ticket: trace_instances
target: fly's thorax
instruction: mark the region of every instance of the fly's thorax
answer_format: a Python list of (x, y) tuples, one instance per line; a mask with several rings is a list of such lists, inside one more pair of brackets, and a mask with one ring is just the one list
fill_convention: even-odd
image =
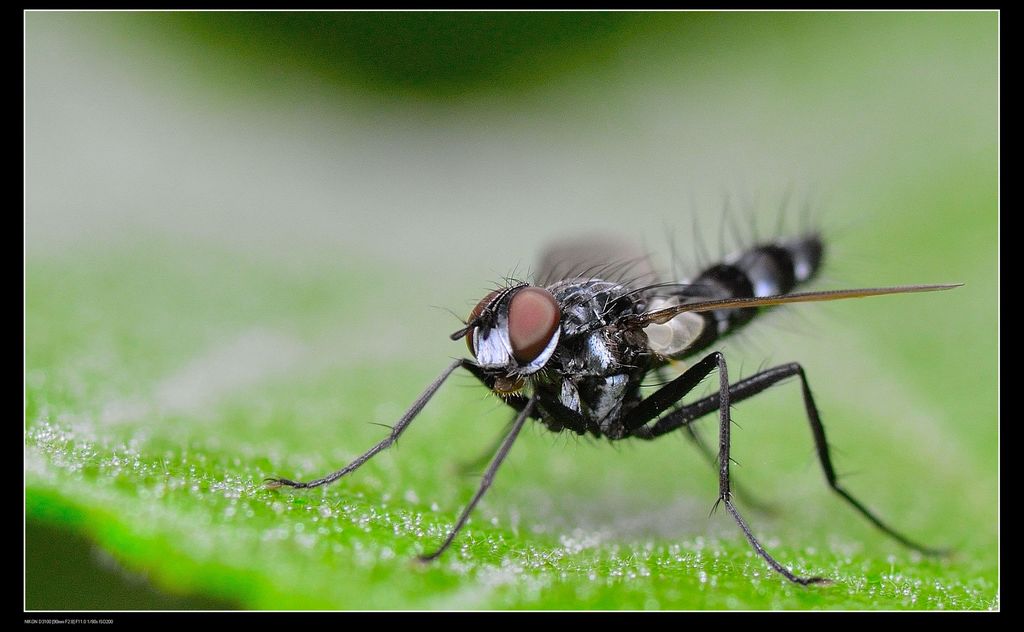
[(550, 286), (549, 289), (562, 308), (562, 326), (565, 335), (571, 337), (609, 324), (625, 313), (637, 313), (643, 306), (639, 301), (639, 297), (631, 293), (629, 288), (621, 284), (597, 279), (576, 279), (563, 281)]
[(563, 375), (586, 376), (606, 376), (622, 372), (623, 367), (635, 366), (640, 354), (647, 353), (646, 340), (643, 332), (619, 328), (615, 324), (623, 315), (640, 313), (647, 303), (641, 295), (622, 284), (596, 279), (565, 280), (549, 288), (562, 306), (562, 344), (557, 356), (560, 371)]

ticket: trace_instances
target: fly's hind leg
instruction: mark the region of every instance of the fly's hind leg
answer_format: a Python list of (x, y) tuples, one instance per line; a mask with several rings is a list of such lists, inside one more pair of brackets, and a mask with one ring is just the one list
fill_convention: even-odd
[[(907, 547), (929, 555), (942, 555), (945, 551), (921, 545), (892, 528), (850, 493), (839, 483), (832, 461), (824, 429), (803, 368), (796, 362), (768, 369), (731, 385), (727, 385), (724, 361), (719, 354), (712, 354), (664, 388), (666, 388), (701, 366), (700, 378), (704, 377), (715, 367), (708, 364), (710, 358), (719, 357), (721, 382), (720, 393), (711, 395), (654, 420), (656, 415), (648, 415), (646, 420), (631, 419), (636, 435), (652, 439), (689, 425), (698, 419), (718, 410), (720, 422), (720, 446), (719, 456), (720, 478), (720, 498), (759, 554), (775, 568), (779, 570), (753, 537), (746, 523), (735, 508), (730, 499), (729, 461), (730, 431), (728, 405), (751, 397), (788, 378), (799, 377), (804, 404), (818, 458), (829, 487), (877, 528)], [(667, 401), (676, 393), (662, 394), (660, 390), (649, 398), (659, 397), (648, 409), (664, 409), (668, 407)], [(645, 426), (650, 420), (655, 422)], [(644, 401), (638, 409), (643, 408)]]
[[(736, 383), (729, 387), (731, 401), (736, 402), (749, 398), (786, 379), (796, 376), (800, 378), (802, 395), (818, 458), (829, 487), (880, 530), (907, 547), (928, 555), (944, 555), (947, 551), (921, 545), (892, 528), (851, 494), (839, 483), (832, 461), (823, 425), (802, 366), (797, 363), (789, 363), (768, 369)], [(718, 395), (712, 395), (661, 418), (650, 428), (652, 437), (656, 437), (691, 423), (697, 419), (718, 409)]]

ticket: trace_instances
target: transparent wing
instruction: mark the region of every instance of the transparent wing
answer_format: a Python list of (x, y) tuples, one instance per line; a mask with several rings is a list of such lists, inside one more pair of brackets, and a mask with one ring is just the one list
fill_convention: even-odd
[(592, 235), (553, 242), (543, 250), (536, 271), (536, 284), (546, 287), (562, 280), (599, 278), (606, 281), (628, 285), (647, 285), (659, 282), (660, 278), (648, 254), (637, 244), (610, 235)]

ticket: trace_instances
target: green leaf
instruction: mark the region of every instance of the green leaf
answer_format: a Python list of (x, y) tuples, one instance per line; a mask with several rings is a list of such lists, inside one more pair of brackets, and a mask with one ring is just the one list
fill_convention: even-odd
[[(705, 519), (714, 499), (714, 475), (682, 439), (620, 447), (532, 430), (524, 433), (492, 491), (450, 553), (431, 566), (412, 559), (438, 545), (472, 491), (477, 478), (458, 474), (456, 466), (477, 456), (500, 432), (509, 414), (465, 377), (428, 406), (398, 445), (335, 486), (314, 490), (267, 490), (261, 482), (273, 474), (305, 479), (335, 469), (377, 441), (387, 431), (373, 424), (393, 421), (447, 359), (421, 357), (415, 344), (401, 360), (358, 341), (356, 332), (374, 331), (375, 312), (330, 297), (358, 295), (368, 305), (406, 289), (399, 278), (377, 288), (346, 274), (289, 277), (211, 253), (181, 254), (154, 248), (32, 264), (29, 269), (26, 471), (28, 516), (86, 533), (128, 568), (142, 569), (164, 590), (205, 594), (250, 608), (773, 608), (777, 607), (986, 608), (994, 600), (994, 497), (979, 486), (987, 471), (967, 446), (928, 436), (937, 430), (928, 416), (956, 403), (939, 394), (920, 394), (917, 377), (889, 389), (895, 405), (864, 404), (865, 393), (834, 394), (833, 380), (863, 379), (860, 368), (808, 367), (830, 429), (849, 486), (900, 527), (924, 541), (957, 548), (950, 559), (924, 559), (885, 539), (824, 490), (814, 462), (795, 387), (736, 408), (736, 476), (776, 509), (772, 516), (748, 510), (749, 519), (779, 559), (801, 572), (834, 577), (837, 585), (807, 589), (789, 585), (765, 568), (724, 514)], [(911, 353), (906, 349), (879, 350), (881, 367)], [(160, 279), (160, 294), (138, 291), (152, 279)], [(952, 293), (934, 299), (955, 305), (962, 296)], [(339, 335), (328, 322), (345, 323)]]

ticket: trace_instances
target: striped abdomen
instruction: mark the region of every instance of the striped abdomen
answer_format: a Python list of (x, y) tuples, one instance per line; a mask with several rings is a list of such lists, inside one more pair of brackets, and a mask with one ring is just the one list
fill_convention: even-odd
[[(797, 286), (810, 280), (819, 270), (823, 254), (823, 244), (817, 234), (805, 237), (768, 244), (757, 245), (703, 271), (691, 281), (685, 297), (677, 297), (677, 301), (686, 303), (701, 300), (773, 296), (792, 292)], [(651, 326), (646, 329), (652, 350), (662, 355), (674, 358), (681, 358), (711, 346), (717, 339), (734, 331), (751, 320), (760, 308), (741, 308), (682, 314), (668, 325)]]

